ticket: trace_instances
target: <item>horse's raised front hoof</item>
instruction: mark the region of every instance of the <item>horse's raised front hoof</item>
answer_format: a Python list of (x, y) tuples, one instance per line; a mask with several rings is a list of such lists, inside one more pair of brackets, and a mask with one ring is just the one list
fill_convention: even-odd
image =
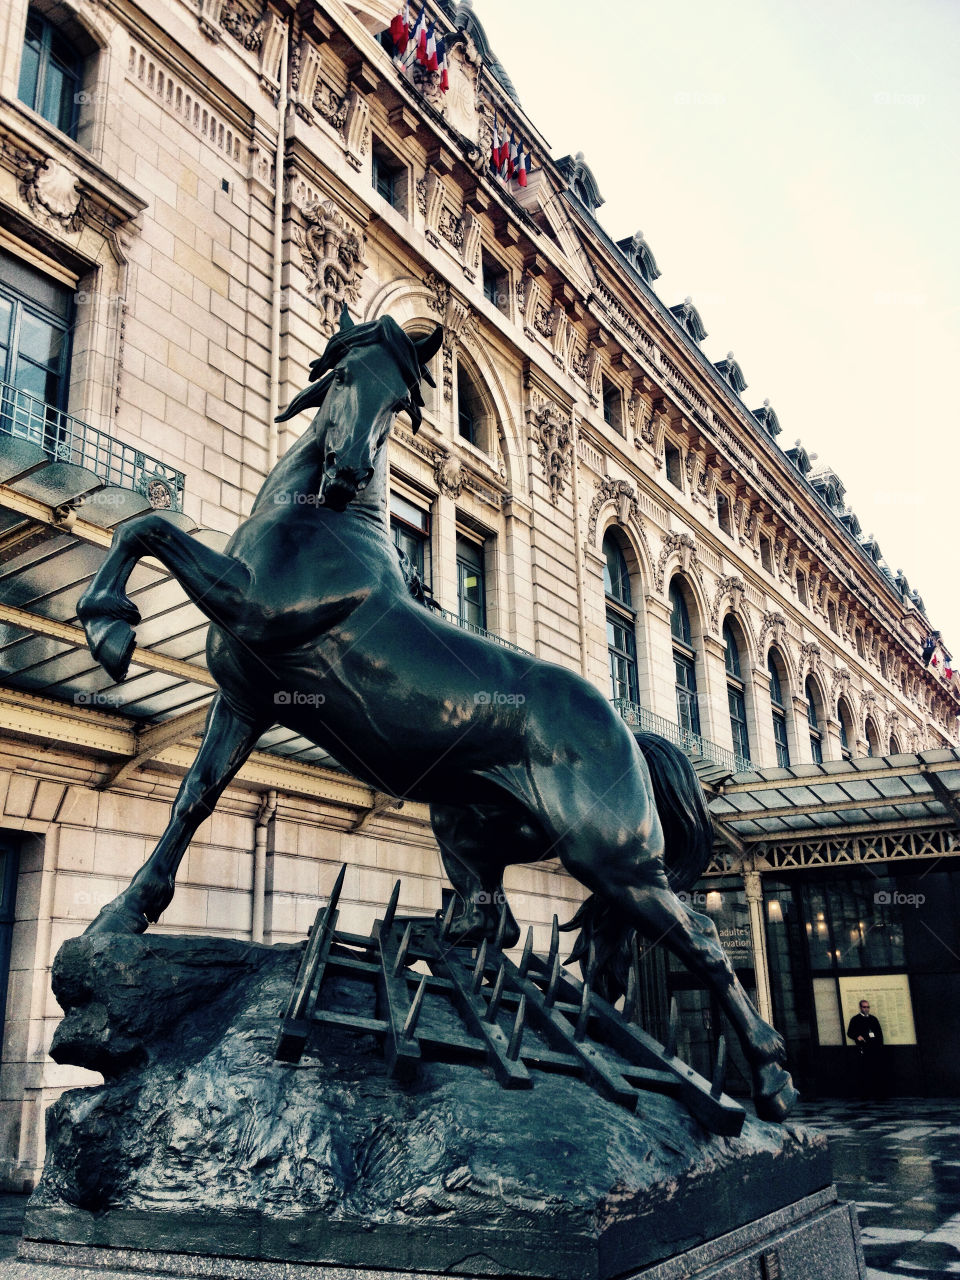
[(149, 922), (144, 914), (127, 906), (118, 898), (104, 906), (91, 924), (84, 930), (84, 936), (100, 934), (140, 934), (146, 930)]
[(119, 683), (126, 677), (136, 642), (135, 634), (129, 624), (120, 620), (105, 620), (101, 619), (84, 622), (84, 629), (92, 655), (104, 668), (114, 682)]
[(772, 1063), (756, 1072), (754, 1083), (754, 1100), (756, 1112), (759, 1119), (775, 1123), (783, 1123), (799, 1099), (799, 1093), (793, 1084), (790, 1074), (777, 1064)]

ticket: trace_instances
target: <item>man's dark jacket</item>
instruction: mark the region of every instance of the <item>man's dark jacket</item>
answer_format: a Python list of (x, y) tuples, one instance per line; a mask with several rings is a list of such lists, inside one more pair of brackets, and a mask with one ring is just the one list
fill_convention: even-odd
[(883, 1035), (880, 1023), (875, 1016), (858, 1013), (851, 1018), (847, 1031), (847, 1037), (856, 1043), (858, 1037), (863, 1037), (863, 1043), (856, 1046), (865, 1050), (879, 1049), (883, 1044)]

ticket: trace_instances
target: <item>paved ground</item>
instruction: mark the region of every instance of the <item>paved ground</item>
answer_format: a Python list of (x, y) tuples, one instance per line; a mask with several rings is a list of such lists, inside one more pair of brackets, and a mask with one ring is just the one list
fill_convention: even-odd
[(816, 1126), (829, 1135), (834, 1165), (834, 1175), (841, 1198), (857, 1203), (869, 1280), (909, 1277), (913, 1280), (939, 1280), (960, 1275), (960, 1104), (957, 1100), (898, 1099), (882, 1103), (839, 1101), (800, 1104), (799, 1122)]
[[(830, 1138), (839, 1195), (858, 1204), (868, 1280), (941, 1280), (960, 1275), (960, 1103), (956, 1100), (899, 1099), (881, 1104), (840, 1101), (801, 1104), (796, 1119), (824, 1130)], [(0, 1195), (0, 1280), (133, 1280), (144, 1273), (54, 1267), (14, 1260), (26, 1197)]]

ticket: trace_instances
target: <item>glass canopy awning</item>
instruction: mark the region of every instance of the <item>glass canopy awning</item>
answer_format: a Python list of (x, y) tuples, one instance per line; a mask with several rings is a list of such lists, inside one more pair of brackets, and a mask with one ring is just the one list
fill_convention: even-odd
[(710, 801), (709, 808), (716, 827), (736, 846), (782, 844), (817, 838), (863, 835), (883, 831), (898, 833), (914, 829), (955, 828), (960, 826), (960, 752), (945, 748), (887, 757), (867, 757), (738, 773), (722, 786), (721, 794)]

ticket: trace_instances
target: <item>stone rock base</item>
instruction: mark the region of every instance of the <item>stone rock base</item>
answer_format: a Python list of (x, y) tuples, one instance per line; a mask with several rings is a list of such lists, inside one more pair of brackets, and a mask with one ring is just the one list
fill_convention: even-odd
[[(866, 1275), (854, 1205), (839, 1203), (833, 1187), (786, 1207), (669, 1260), (626, 1273), (622, 1280), (686, 1280), (709, 1275), (710, 1280), (813, 1280), (863, 1280)], [(115, 1275), (146, 1274), (165, 1276), (172, 1280), (410, 1280), (422, 1280), (423, 1271), (374, 1270), (316, 1264), (276, 1262), (194, 1256), (148, 1250), (113, 1249), (24, 1241), (20, 1244), (19, 1262), (10, 1264), (9, 1280), (60, 1280), (62, 1266), (89, 1270), (109, 1280)], [(488, 1280), (496, 1271), (456, 1272), (461, 1280)]]
[[(54, 1038), (54, 1057), (103, 1072), (103, 1086), (67, 1092), (48, 1112), (47, 1163), (24, 1219), (25, 1249), (100, 1253), (192, 1255), (191, 1266), (219, 1265), (222, 1270), (189, 1274), (268, 1276), (265, 1266), (321, 1264), (302, 1273), (337, 1278), (379, 1273), (528, 1277), (532, 1280), (611, 1280), (684, 1256), (778, 1213), (832, 1222), (835, 1241), (843, 1213), (830, 1198), (830, 1157), (822, 1134), (747, 1119), (738, 1138), (708, 1134), (678, 1101), (651, 1091), (632, 1115), (579, 1079), (538, 1071), (531, 1090), (504, 1090), (482, 1066), (424, 1059), (410, 1079), (392, 1077), (373, 1035), (319, 1027), (300, 1066), (272, 1060), (280, 1016), (299, 958), (299, 949), (193, 937), (100, 935), (66, 942), (54, 966), (53, 989), (67, 1015)], [(340, 1008), (352, 1000), (349, 978), (331, 976)]]

